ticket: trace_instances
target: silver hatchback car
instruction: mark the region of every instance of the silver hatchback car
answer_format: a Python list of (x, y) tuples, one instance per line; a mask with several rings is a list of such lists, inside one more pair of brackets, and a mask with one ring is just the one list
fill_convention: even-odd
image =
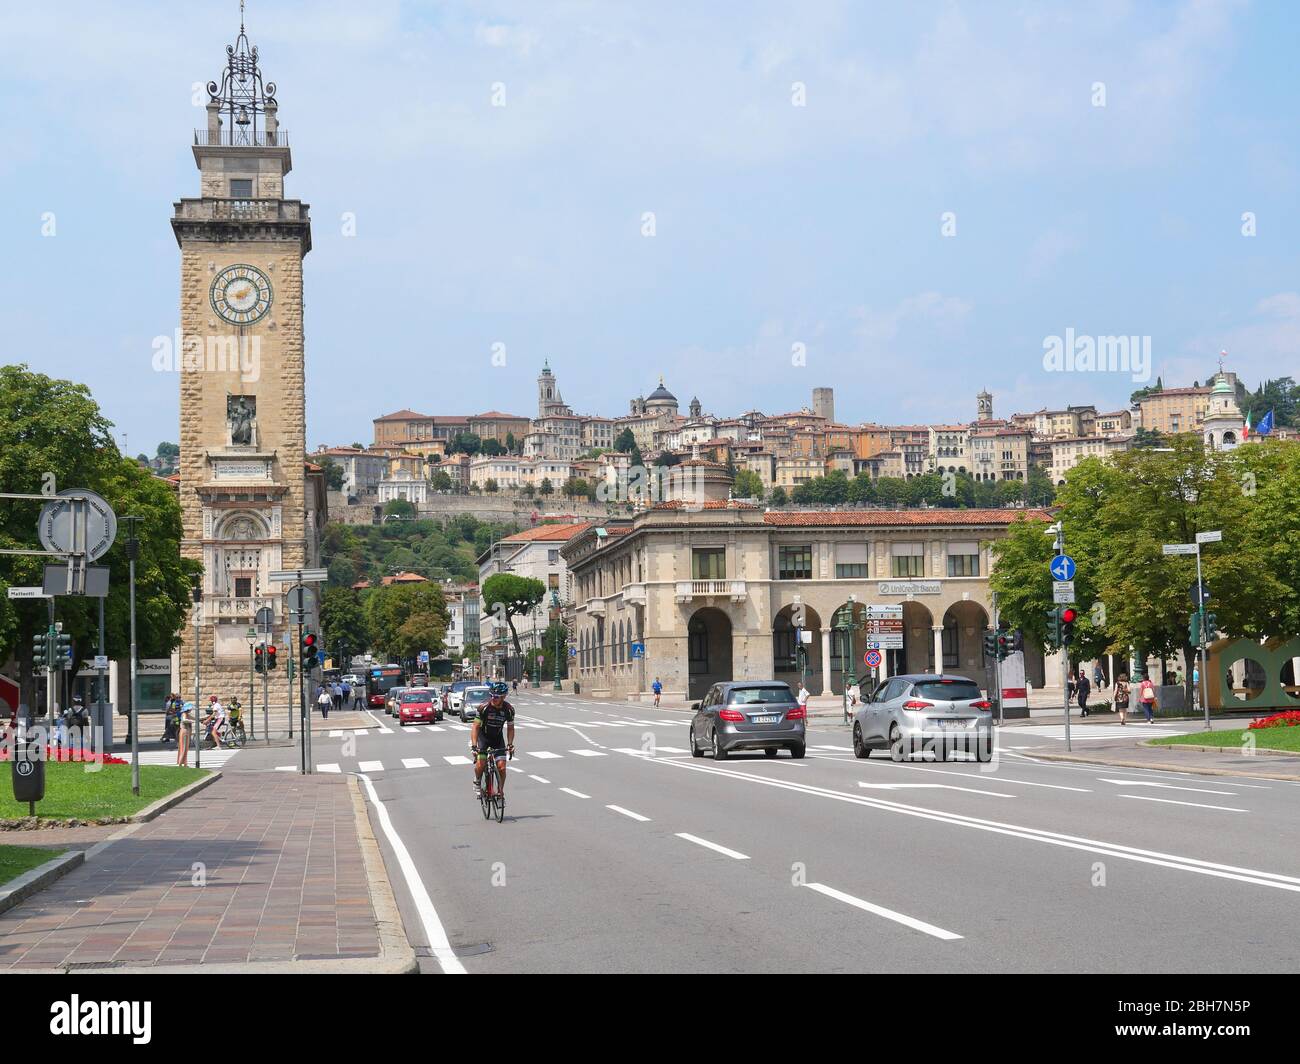
[(793, 758), (804, 758), (806, 750), (806, 712), (798, 703), (788, 684), (778, 681), (737, 681), (714, 684), (701, 702), (694, 705), (695, 713), (690, 725), (690, 749), (694, 757), (703, 757), (707, 746), (715, 760), (724, 760), (732, 750), (763, 750), (768, 757), (775, 757), (780, 749), (787, 749)]
[(855, 711), (852, 739), (854, 753), (857, 758), (868, 758), (873, 749), (888, 749), (893, 760), (900, 761), (915, 754), (931, 751), (938, 760), (946, 760), (952, 751), (958, 750), (974, 754), (978, 761), (991, 761), (993, 738), (991, 706), (975, 682), (965, 677), (928, 674), (904, 674), (887, 679)]

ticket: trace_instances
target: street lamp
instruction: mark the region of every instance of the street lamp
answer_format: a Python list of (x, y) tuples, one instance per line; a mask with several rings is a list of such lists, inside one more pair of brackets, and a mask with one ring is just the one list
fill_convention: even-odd
[(532, 687), (535, 689), (540, 686), (539, 679), (538, 654), (539, 649), (537, 631), (537, 609), (535, 606), (532, 612), (532, 623), (533, 635), (532, 642), (533, 646), (532, 679)]
[(856, 593), (850, 593), (848, 603), (840, 609), (841, 620), (835, 627), (841, 630), (844, 636), (843, 679), (843, 718), (846, 725), (849, 721), (849, 689), (852, 672), (853, 639), (852, 633), (863, 625), (855, 619)]
[(192, 587), (192, 621), (194, 629), (195, 657), (195, 667), (193, 712), (191, 741), (194, 751), (196, 768), (201, 767), (200, 763), (199, 718), (201, 693), (200, 662), (200, 653), (202, 614), (202, 576), (195, 576)]
[(562, 654), (561, 637), (563, 629), (563, 624), (560, 613), (560, 604), (557, 590), (552, 592), (552, 603), (556, 613), (556, 632), (554, 653), (555, 657), (553, 690), (562, 691), (561, 676), (561, 658)]
[(255, 706), (254, 677), (255, 670), (254, 665), (254, 650), (259, 638), (257, 627), (251, 626), (246, 630), (246, 639), (250, 652), (250, 659), (249, 688), (250, 693), (249, 704), (249, 721), (251, 726)]
[[(124, 520), (127, 526), (127, 537), (125, 545), (129, 566), (130, 655), (129, 664), (130, 708), (129, 722), (131, 735), (132, 767), (132, 793), (137, 797), (140, 792), (140, 771), (138, 738), (137, 685), (137, 656), (135, 593), (135, 563), (139, 553), (139, 541), (136, 534), (136, 526), (143, 519), (137, 516), (125, 516)], [(101, 598), (101, 629), (102, 633), (102, 602)]]

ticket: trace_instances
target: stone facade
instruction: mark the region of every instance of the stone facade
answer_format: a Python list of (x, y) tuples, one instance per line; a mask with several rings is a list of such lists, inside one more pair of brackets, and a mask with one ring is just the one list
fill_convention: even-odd
[[(806, 681), (812, 693), (843, 691), (845, 636), (834, 628), (837, 613), (847, 606), (858, 616), (865, 605), (902, 605), (905, 648), (886, 654), (886, 672), (933, 671), (940, 657), (943, 671), (968, 675), (983, 684), (982, 636), (992, 614), (988, 585), (991, 544), (1023, 510), (868, 511), (816, 513), (767, 512), (735, 502), (712, 505), (697, 512), (667, 505), (605, 527), (603, 537), (590, 528), (573, 537), (561, 548), (572, 581), (573, 635), (577, 652), (571, 671), (584, 693), (597, 697), (646, 697), (656, 676), (672, 698), (698, 698), (712, 683), (728, 679), (782, 679), (797, 685), (801, 677), (795, 653), (796, 627), (806, 630)], [(864, 672), (865, 634), (854, 632), (849, 663), (855, 676)], [(1042, 684), (1043, 657), (1028, 647), (1027, 668), (1032, 682)], [(644, 657), (633, 656), (636, 642), (645, 647)]]

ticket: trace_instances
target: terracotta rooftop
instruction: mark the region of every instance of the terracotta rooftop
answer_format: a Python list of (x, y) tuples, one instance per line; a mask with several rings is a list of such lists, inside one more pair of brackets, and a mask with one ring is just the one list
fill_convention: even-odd
[(879, 510), (803, 512), (769, 511), (764, 515), (764, 523), (774, 526), (823, 526), (874, 527), (907, 525), (920, 526), (987, 525), (1008, 525), (1021, 518), (1050, 520), (1048, 511), (1032, 509), (932, 509), (892, 511)]
[(408, 409), (404, 409), (375, 419), (377, 421), (406, 420), (417, 419), (430, 419), (430, 415), (420, 414)]
[(498, 411), (489, 411), (474, 416), (476, 419), (499, 418), (505, 418), (515, 420), (529, 420), (526, 416), (511, 414)]
[(580, 523), (539, 525), (504, 538), (499, 542), (508, 543), (521, 543), (541, 541), (551, 541), (564, 542), (591, 527), (591, 522), (579, 522)]
[[(761, 508), (755, 504), (742, 502), (737, 500), (707, 500), (701, 504), (690, 504), (689, 508), (693, 509), (714, 510), (755, 510)], [(688, 504), (679, 498), (658, 503), (650, 509), (657, 510), (674, 510), (688, 508)]]

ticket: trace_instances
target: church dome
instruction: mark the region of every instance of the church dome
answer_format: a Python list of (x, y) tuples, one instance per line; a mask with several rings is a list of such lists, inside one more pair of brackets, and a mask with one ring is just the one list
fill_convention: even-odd
[(676, 397), (666, 389), (661, 376), (659, 386), (647, 397), (646, 402), (668, 402), (674, 404), (678, 403)]

